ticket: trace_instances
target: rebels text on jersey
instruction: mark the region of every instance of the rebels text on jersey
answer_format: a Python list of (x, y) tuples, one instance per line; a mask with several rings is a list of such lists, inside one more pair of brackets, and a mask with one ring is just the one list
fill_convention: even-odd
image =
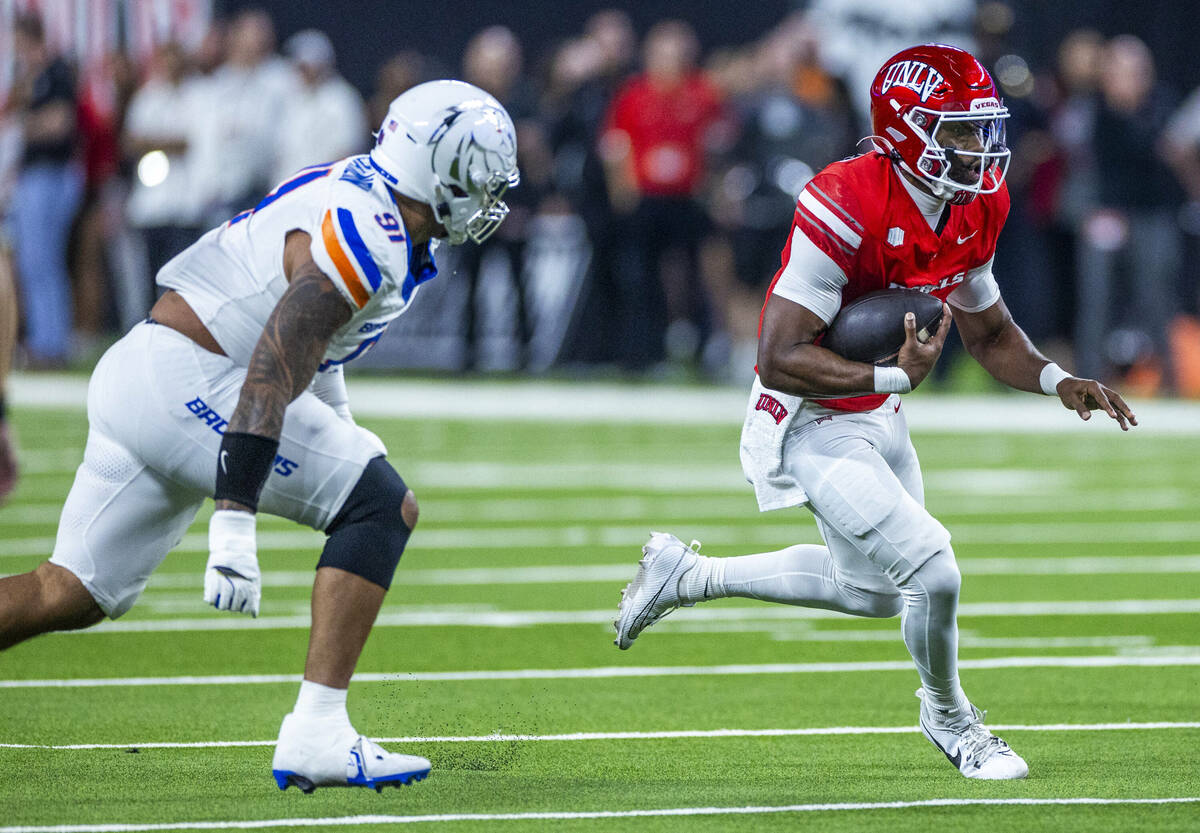
[(412, 247), (393, 194), (365, 156), (355, 156), (333, 163), (305, 168), (275, 188), (252, 209), (244, 211), (210, 232), (167, 264), (158, 274), (157, 283), (180, 292), (228, 356), (245, 367), (270, 315), (288, 284), (283, 269), (283, 250), (287, 235), (295, 229), (309, 233), (312, 259), (354, 309), (350, 320), (333, 335), (321, 366), (323, 371), (358, 357), (379, 340), (389, 323), (410, 305), (420, 285), (438, 273), (429, 245)]
[[(892, 162), (883, 154), (871, 153), (832, 164), (807, 183), (798, 200), (791, 231), (782, 255), (782, 264), (767, 293), (768, 299), (787, 268), (795, 236), (801, 235), (827, 255), (846, 277), (840, 292), (840, 308), (866, 293), (887, 288), (906, 287), (928, 292), (945, 301), (973, 271), (985, 268), (990, 282), (990, 262), (1010, 206), (1006, 186), (961, 206), (951, 205), (939, 235), (929, 224), (904, 186)], [(839, 410), (864, 411), (878, 407), (887, 397), (881, 394), (837, 399), (822, 399), (820, 405)]]

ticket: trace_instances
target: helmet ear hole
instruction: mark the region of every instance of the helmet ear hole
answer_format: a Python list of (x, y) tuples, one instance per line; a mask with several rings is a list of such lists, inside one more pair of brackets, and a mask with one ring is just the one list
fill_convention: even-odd
[(459, 186), (454, 184), (450, 184), (449, 189), (454, 196), (459, 198), (468, 197), (468, 192)]

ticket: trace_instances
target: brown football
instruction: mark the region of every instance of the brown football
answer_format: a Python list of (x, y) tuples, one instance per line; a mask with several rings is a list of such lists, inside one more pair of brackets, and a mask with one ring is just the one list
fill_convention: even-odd
[(855, 300), (842, 309), (827, 330), (820, 344), (845, 358), (855, 361), (884, 365), (894, 365), (899, 351), (905, 340), (904, 317), (907, 312), (915, 313), (919, 339), (926, 340), (937, 332), (942, 314), (942, 302), (934, 296), (915, 289), (898, 288), (871, 292)]

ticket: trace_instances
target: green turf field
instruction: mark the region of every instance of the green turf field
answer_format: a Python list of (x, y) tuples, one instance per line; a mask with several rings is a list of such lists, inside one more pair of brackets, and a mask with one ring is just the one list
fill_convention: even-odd
[[(622, 653), (612, 645), (611, 618), (651, 527), (702, 540), (706, 554), (732, 555), (818, 540), (812, 521), (802, 509), (758, 515), (737, 461), (737, 427), (363, 419), (389, 444), (394, 463), (421, 499), (421, 520), (351, 688), (350, 710), (359, 729), (433, 761), (430, 779), (399, 790), (277, 791), (270, 774), (271, 743), (294, 698), (306, 643), (307, 599), (321, 536), (273, 518), (259, 523), (265, 595), (259, 620), (215, 612), (202, 603), (206, 509), (130, 615), (88, 633), (44, 636), (0, 656), (0, 830), (95, 830), (404, 827), (442, 831), (926, 830), (945, 824), (1031, 830), (1198, 830), (1200, 818), (1200, 435), (1122, 434), (1108, 423), (1065, 435), (917, 434), (931, 508), (951, 531), (964, 576), (960, 629), (965, 689), (1032, 768), (1027, 781), (969, 783), (916, 731), (918, 679), (899, 638), (899, 620), (878, 621), (730, 600), (677, 612)], [(86, 427), (82, 412), (23, 409), (15, 413), (26, 471), (17, 494), (0, 512), (0, 573), (22, 572), (41, 562), (53, 545), (58, 512), (82, 453)]]

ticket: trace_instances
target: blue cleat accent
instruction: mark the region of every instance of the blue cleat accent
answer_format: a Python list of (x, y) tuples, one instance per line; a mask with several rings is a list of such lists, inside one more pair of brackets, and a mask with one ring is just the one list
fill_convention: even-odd
[(272, 775), (280, 791), (294, 785), (307, 795), (319, 787), (366, 787), (381, 791), (387, 784), (398, 787), (426, 779), (431, 770), (431, 764), (425, 757), (390, 753), (374, 742), (360, 735), (347, 723), (339, 722), (332, 726), (316, 721), (305, 723), (297, 720), (294, 714), (289, 714), (283, 721), (272, 764)]
[(315, 786), (311, 780), (297, 773), (281, 770), (273, 770), (273, 775), (280, 790), (285, 791), (288, 786), (294, 785), (306, 794), (310, 794), (315, 790)]
[[(398, 788), (403, 785), (408, 785), (424, 780), (430, 774), (431, 768), (425, 767), (373, 777), (365, 772), (358, 747), (350, 751), (357, 770), (353, 776), (348, 776), (344, 786), (359, 786), (373, 788), (378, 793), (382, 793), (383, 787), (391, 785)], [(272, 774), (280, 790), (285, 791), (290, 786), (295, 786), (305, 794), (312, 794), (318, 786), (310, 779), (293, 771), (274, 769)]]
[(402, 785), (407, 785), (422, 780), (428, 776), (431, 768), (425, 767), (377, 776), (372, 776), (367, 774), (361, 754), (361, 747), (357, 745), (349, 751), (356, 768), (356, 774), (347, 778), (347, 785), (370, 787), (381, 793), (384, 786), (393, 785), (398, 788)]

